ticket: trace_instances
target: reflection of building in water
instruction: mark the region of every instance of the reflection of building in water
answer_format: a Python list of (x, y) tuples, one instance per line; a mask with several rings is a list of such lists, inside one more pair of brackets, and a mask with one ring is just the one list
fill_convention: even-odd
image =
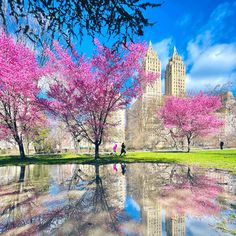
[[(175, 165), (161, 164), (143, 164), (143, 168), (141, 170), (139, 166), (134, 164), (127, 167), (128, 194), (140, 205), (141, 211), (142, 222), (144, 225), (144, 230), (143, 235), (148, 236), (161, 236), (163, 229), (163, 220), (162, 215), (163, 209), (161, 204), (157, 202), (157, 198), (159, 194), (159, 190), (158, 186), (170, 183), (170, 179), (176, 181), (175, 177), (171, 175), (174, 173), (178, 173), (182, 171), (186, 171), (181, 165), (178, 169)], [(180, 216), (176, 216), (171, 218), (166, 218), (166, 223), (167, 235), (171, 235), (180, 236), (185, 235), (185, 216), (184, 215)]]
[(155, 205), (151, 204), (149, 205), (144, 205), (142, 212), (142, 219), (143, 223), (147, 226), (146, 231), (144, 234), (144, 235), (151, 236), (161, 236), (162, 234), (162, 208), (160, 204)]
[(117, 165), (118, 171), (119, 172), (113, 172), (110, 165), (106, 166), (101, 166), (101, 174), (103, 185), (104, 186), (108, 204), (111, 208), (123, 210), (125, 206), (126, 194), (126, 176), (121, 174), (121, 172), (120, 165)]
[(166, 226), (167, 236), (185, 236), (185, 216), (183, 215), (181, 216), (167, 217), (166, 218)]
[(155, 171), (152, 171), (156, 168), (156, 164), (151, 164), (153, 165), (145, 165), (145, 169), (143, 177), (143, 186), (142, 191), (143, 189), (142, 198), (143, 207), (142, 212), (142, 219), (147, 228), (146, 229), (146, 233), (145, 231), (144, 235), (151, 236), (161, 236), (162, 234), (162, 208), (160, 204), (156, 202), (155, 197), (157, 196), (157, 192), (158, 188), (156, 187), (157, 181), (156, 175)]
[[(143, 235), (148, 236), (162, 236), (162, 206), (156, 201), (156, 197), (158, 193), (158, 189), (157, 187), (159, 183), (159, 179), (156, 171), (158, 167), (156, 164), (143, 164), (143, 169), (142, 167), (141, 171), (138, 165), (132, 165), (132, 177), (128, 179), (129, 180), (128, 189), (129, 193), (138, 203), (141, 208), (141, 212), (142, 222), (145, 226), (144, 230)], [(130, 172), (129, 165), (127, 171)]]

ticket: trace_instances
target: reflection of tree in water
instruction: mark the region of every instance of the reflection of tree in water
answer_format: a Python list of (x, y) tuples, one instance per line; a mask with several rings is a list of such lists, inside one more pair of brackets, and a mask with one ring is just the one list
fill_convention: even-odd
[(69, 233), (74, 234), (83, 233), (85, 236), (91, 232), (100, 234), (105, 233), (103, 234), (115, 232), (117, 235), (119, 232), (118, 222), (119, 218), (121, 209), (114, 208), (109, 205), (109, 201), (106, 189), (103, 184), (102, 178), (100, 176), (100, 169), (98, 164), (95, 164), (94, 169), (96, 175), (91, 175), (91, 165), (90, 167), (89, 174), (79, 168), (75, 170), (73, 175), (69, 184), (69, 190), (78, 189), (78, 187), (85, 190), (85, 191), (79, 200), (71, 201), (63, 210), (64, 214), (68, 216), (71, 220), (76, 222), (76, 225), (73, 225), (73, 229)]
[(157, 164), (143, 164), (143, 169), (138, 169), (139, 167), (134, 165), (132, 170), (133, 174), (128, 176), (128, 181), (133, 195), (140, 196), (144, 199), (144, 203), (147, 200), (154, 203), (157, 202), (162, 204), (164, 208), (169, 208), (174, 211), (172, 212), (174, 215), (178, 213), (181, 214), (188, 212), (193, 213), (198, 213), (198, 211), (204, 214), (212, 214), (218, 211), (219, 207), (215, 199), (223, 192), (223, 188), (217, 184), (215, 180), (209, 177), (207, 177), (205, 173), (196, 168), (192, 170), (188, 167), (179, 165)]
[[(119, 234), (118, 222), (122, 216), (121, 209), (109, 206), (108, 196), (99, 172), (99, 165), (90, 166), (89, 174), (78, 168), (75, 169), (73, 175), (67, 183), (63, 183), (65, 192), (56, 196), (49, 196), (44, 192), (49, 190), (43, 186), (41, 182), (39, 184), (24, 182), (25, 168), (21, 168), (18, 182), (9, 186), (2, 186), (0, 194), (2, 197), (4, 194), (8, 197), (10, 196), (8, 203), (1, 210), (1, 217), (0, 232), (11, 231), (16, 235), (19, 228), (24, 228), (23, 232), (29, 234), (34, 232), (41, 231), (46, 234), (51, 233), (59, 233), (73, 235), (80, 235), (83, 231), (83, 235), (89, 235), (92, 231), (95, 235), (115, 232), (116, 235)], [(62, 201), (57, 206), (53, 206), (53, 202)]]
[(164, 164), (148, 164), (144, 163), (141, 169), (138, 164), (133, 164), (131, 171), (128, 167), (127, 183), (128, 181), (128, 194), (138, 203), (141, 208), (142, 223), (147, 226), (144, 230), (144, 234), (151, 235), (162, 235), (163, 227), (163, 216), (162, 212), (164, 209), (166, 218), (165, 220), (167, 235), (173, 235), (174, 231), (176, 235), (185, 235), (185, 219), (186, 215), (197, 216), (201, 213), (201, 215), (211, 215), (219, 212), (220, 208), (220, 205), (217, 199), (221, 195), (223, 190), (213, 178), (207, 177), (205, 172), (196, 168), (192, 169), (185, 166)]
[[(54, 170), (52, 166), (50, 170), (52, 178), (49, 179), (48, 167), (35, 166), (29, 171), (27, 166), (18, 170), (14, 182), (0, 187), (0, 195), (1, 199), (0, 208), (0, 233), (8, 231), (16, 235), (20, 228), (25, 236), (39, 231), (43, 234), (76, 235), (118, 235), (125, 231), (138, 235), (137, 231), (141, 231), (150, 235), (158, 235), (162, 233), (162, 209), (166, 209), (166, 223), (167, 227), (178, 230), (185, 232), (185, 217), (187, 213), (199, 215), (199, 213), (212, 214), (219, 210), (219, 201), (214, 201), (222, 191), (213, 179), (196, 169), (192, 170), (185, 166), (161, 164), (132, 164), (127, 166), (127, 171), (125, 176), (118, 172), (112, 172), (112, 166), (86, 165), (77, 165), (73, 172), (65, 166)], [(133, 221), (124, 213), (126, 194), (134, 199), (140, 208), (141, 223)]]
[(213, 215), (219, 213), (220, 207), (216, 199), (223, 191), (223, 188), (216, 183), (216, 181), (208, 177), (203, 173), (193, 173), (188, 166), (184, 171), (178, 172), (172, 172), (172, 176), (170, 176), (170, 183), (166, 184), (162, 187), (162, 193), (159, 199), (162, 203), (164, 207), (168, 208), (168, 213), (172, 215), (190, 213), (193, 215)]
[[(0, 206), (0, 232), (10, 231), (10, 232), (25, 225), (29, 226), (24, 228), (24, 233), (28, 232), (29, 233), (34, 231), (35, 227), (34, 221), (34, 217), (44, 210), (39, 206), (37, 200), (41, 194), (45, 192), (48, 188), (48, 182), (45, 178), (45, 174), (47, 176), (48, 169), (43, 166), (35, 166), (32, 168), (29, 166), (21, 166), (19, 176), (18, 178), (16, 174), (14, 178), (12, 178), (16, 180), (9, 184), (1, 185), (0, 190), (1, 203)], [(39, 177), (41, 182), (33, 182), (34, 178), (31, 174), (26, 176), (26, 167), (27, 169), (31, 168), (31, 172), (33, 172), (35, 168), (39, 168), (41, 173)], [(14, 234), (18, 235), (17, 233)]]
[[(111, 190), (108, 185), (105, 187), (102, 179), (100, 176), (100, 169), (98, 163), (91, 168), (93, 166), (87, 166), (90, 170), (85, 170), (86, 166), (82, 169), (83, 166), (79, 166), (75, 170), (73, 175), (68, 185), (69, 192), (72, 192), (76, 190), (85, 190), (79, 200), (71, 198), (66, 206), (61, 209), (61, 212), (63, 212), (63, 216), (57, 214), (53, 216), (49, 219), (44, 224), (40, 226), (40, 230), (44, 230), (46, 232), (51, 231), (52, 225), (54, 222), (58, 222), (60, 217), (64, 222), (60, 226), (60, 228), (55, 229), (56, 232), (65, 234), (65, 230), (71, 234), (69, 235), (79, 235), (83, 233), (83, 235), (108, 235), (106, 234), (113, 235), (111, 234), (120, 235), (119, 222), (120, 220), (125, 217), (122, 213), (122, 209), (118, 207), (112, 206), (111, 201), (110, 195), (107, 190)], [(106, 184), (106, 177), (104, 177)]]

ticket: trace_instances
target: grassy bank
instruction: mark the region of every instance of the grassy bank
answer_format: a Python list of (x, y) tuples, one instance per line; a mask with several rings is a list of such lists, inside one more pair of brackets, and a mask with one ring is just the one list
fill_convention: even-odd
[(128, 160), (132, 161), (133, 160), (137, 162), (144, 161), (158, 162), (167, 163), (171, 163), (191, 165), (198, 166), (206, 168), (215, 168), (228, 170), (232, 171), (236, 174), (236, 150), (229, 149), (231, 150), (209, 150), (197, 151), (193, 151), (189, 153), (177, 152), (156, 152), (158, 153), (151, 152), (143, 153), (139, 152), (135, 153), (130, 153), (128, 156)]
[[(135, 163), (142, 162), (172, 163), (181, 164), (193, 165), (198, 166), (209, 168), (216, 168), (228, 170), (232, 171), (236, 174), (236, 150), (215, 150), (193, 151), (191, 153), (177, 152), (134, 152), (128, 153), (126, 157), (122, 158), (114, 157), (107, 155), (101, 155), (101, 158), (97, 161), (101, 164), (105, 164), (119, 162)], [(71, 163), (86, 164), (91, 164), (95, 163), (94, 158), (90, 155), (61, 154), (59, 155), (35, 155), (27, 157), (25, 160), (21, 160), (18, 156), (0, 156), (0, 166), (9, 165), (46, 164), (67, 164)]]

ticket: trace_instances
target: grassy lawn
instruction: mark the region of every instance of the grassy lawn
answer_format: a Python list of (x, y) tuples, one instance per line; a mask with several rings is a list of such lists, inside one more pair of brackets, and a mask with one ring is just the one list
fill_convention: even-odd
[[(121, 158), (117, 157), (113, 157), (108, 155), (101, 155), (101, 158), (97, 162), (101, 164), (115, 163), (124, 162), (129, 163), (148, 162), (167, 163), (171, 163), (192, 165), (204, 167), (209, 168), (216, 168), (228, 170), (232, 171), (236, 174), (236, 150), (215, 150), (193, 151), (189, 153), (181, 152), (131, 152), (127, 154), (127, 156)], [(94, 159), (91, 155), (62, 154), (58, 155), (35, 155), (27, 157), (23, 162), (18, 156), (0, 156), (0, 166), (8, 165), (41, 164), (65, 164), (70, 163), (87, 164), (91, 164), (96, 163)]]
[(231, 150), (205, 150), (201, 151), (199, 150), (188, 153), (184, 152), (152, 152), (142, 153), (144, 152), (130, 153), (127, 157), (127, 159), (134, 162), (145, 161), (168, 163), (173, 163), (191, 165), (203, 167), (208, 168), (215, 168), (228, 170), (232, 171), (236, 174), (236, 150), (229, 149)]

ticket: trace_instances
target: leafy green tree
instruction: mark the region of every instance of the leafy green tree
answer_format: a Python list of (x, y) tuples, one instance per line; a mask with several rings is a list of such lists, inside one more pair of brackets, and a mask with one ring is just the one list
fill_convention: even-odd
[(36, 153), (51, 153), (55, 152), (56, 146), (56, 142), (51, 137), (51, 132), (50, 128), (43, 128), (36, 130), (33, 139), (33, 145)]

